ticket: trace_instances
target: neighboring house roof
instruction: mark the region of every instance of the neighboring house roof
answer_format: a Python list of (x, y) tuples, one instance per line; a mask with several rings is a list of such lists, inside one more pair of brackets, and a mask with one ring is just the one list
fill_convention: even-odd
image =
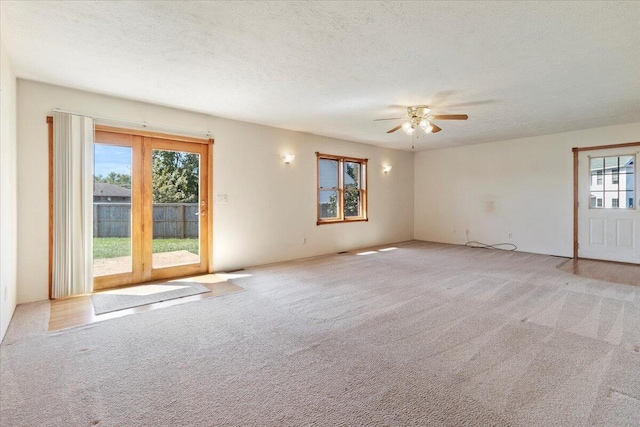
[(618, 165), (618, 157), (614, 156), (615, 157), (597, 158), (591, 160), (591, 170), (596, 170), (603, 169), (603, 159), (605, 162), (604, 169), (609, 169), (621, 167), (628, 167), (634, 164), (632, 156), (620, 156), (620, 165)]
[(94, 182), (94, 197), (131, 197), (131, 190), (127, 188), (122, 187), (107, 183), (98, 182)]

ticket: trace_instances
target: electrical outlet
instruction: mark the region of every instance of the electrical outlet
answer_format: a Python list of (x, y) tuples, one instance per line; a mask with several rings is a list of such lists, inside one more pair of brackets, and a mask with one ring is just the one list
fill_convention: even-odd
[(513, 237), (513, 233), (512, 232), (508, 232), (508, 238), (512, 238)]
[(456, 229), (454, 227), (453, 229), (453, 233), (455, 234), (456, 233)]
[(301, 243), (306, 244), (307, 243), (307, 239), (305, 236), (303, 239), (303, 242)]
[(470, 232), (469, 228), (468, 230), (467, 228), (465, 232), (468, 237), (470, 233)]

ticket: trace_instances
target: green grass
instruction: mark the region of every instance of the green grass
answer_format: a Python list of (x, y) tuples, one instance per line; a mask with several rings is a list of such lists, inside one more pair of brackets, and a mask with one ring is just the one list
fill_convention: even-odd
[(194, 238), (187, 238), (183, 239), (153, 239), (153, 253), (170, 252), (182, 250), (186, 250), (192, 253), (197, 255), (199, 250), (199, 244), (198, 239)]
[[(93, 238), (93, 245), (94, 259), (110, 258), (127, 256), (131, 255), (131, 238)], [(186, 250), (194, 254), (198, 254), (199, 245), (198, 244), (198, 239), (194, 238), (188, 238), (184, 239), (153, 239), (153, 253), (180, 251), (178, 250)]]

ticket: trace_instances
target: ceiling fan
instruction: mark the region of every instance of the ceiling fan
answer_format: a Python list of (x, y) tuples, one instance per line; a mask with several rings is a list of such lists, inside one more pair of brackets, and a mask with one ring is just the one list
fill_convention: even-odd
[(427, 133), (436, 133), (442, 130), (440, 127), (433, 123), (433, 120), (467, 120), (468, 116), (464, 114), (431, 115), (429, 107), (425, 105), (407, 106), (407, 116), (398, 118), (375, 119), (374, 121), (395, 120), (403, 120), (403, 123), (387, 131), (387, 133), (393, 133), (401, 128), (409, 135), (413, 134), (416, 128), (421, 128)]

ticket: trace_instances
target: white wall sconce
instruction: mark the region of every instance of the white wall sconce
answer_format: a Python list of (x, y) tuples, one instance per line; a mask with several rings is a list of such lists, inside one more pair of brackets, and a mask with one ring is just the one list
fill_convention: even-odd
[(392, 167), (393, 166), (388, 165), (384, 165), (386, 166), (383, 166), (383, 171), (386, 175), (387, 174), (391, 171)]
[(293, 154), (287, 153), (282, 156), (283, 161), (285, 164), (289, 164), (293, 162), (295, 158), (295, 155)]

